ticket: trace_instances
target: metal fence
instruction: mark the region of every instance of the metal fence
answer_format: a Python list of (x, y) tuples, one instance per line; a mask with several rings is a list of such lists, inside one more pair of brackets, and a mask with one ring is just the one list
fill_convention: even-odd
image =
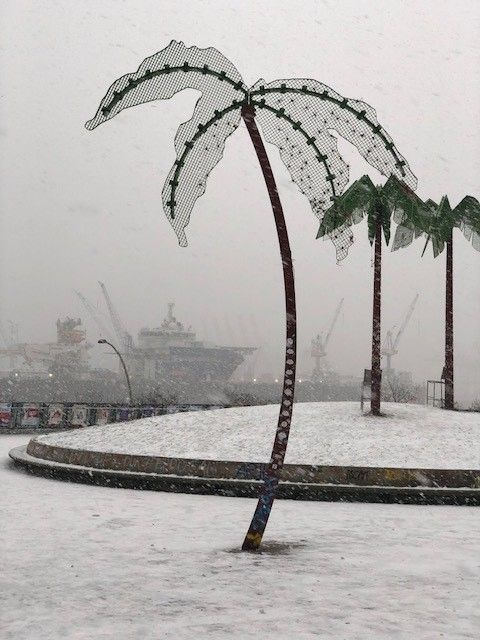
[(133, 420), (141, 418), (190, 411), (196, 411), (221, 408), (226, 408), (227, 405), (211, 404), (175, 404), (163, 406), (141, 405), (131, 406), (123, 404), (61, 403), (25, 403), (0, 403), (0, 431), (21, 430), (40, 430), (77, 428)]

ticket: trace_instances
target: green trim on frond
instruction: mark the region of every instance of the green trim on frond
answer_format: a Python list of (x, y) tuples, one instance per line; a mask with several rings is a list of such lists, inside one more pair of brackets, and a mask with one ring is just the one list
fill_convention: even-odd
[(102, 108), (102, 115), (107, 115), (123, 98), (128, 92), (137, 87), (144, 82), (156, 77), (169, 74), (177, 71), (201, 73), (203, 75), (207, 75), (215, 77), (232, 85), (237, 90), (242, 91), (246, 97), (248, 94), (248, 90), (241, 81), (236, 81), (227, 76), (225, 72), (218, 72), (211, 70), (206, 64), (202, 67), (190, 65), (187, 61), (182, 65), (172, 67), (166, 63), (163, 68), (155, 71), (146, 70), (144, 75), (136, 79), (130, 78), (125, 88), (120, 91), (114, 92), (112, 101), (107, 105)]

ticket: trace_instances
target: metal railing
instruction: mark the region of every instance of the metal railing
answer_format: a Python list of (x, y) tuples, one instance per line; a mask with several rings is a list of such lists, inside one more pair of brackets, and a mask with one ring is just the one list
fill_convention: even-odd
[(426, 404), (429, 405), (440, 408), (444, 408), (445, 402), (445, 384), (444, 380), (427, 380), (426, 387)]

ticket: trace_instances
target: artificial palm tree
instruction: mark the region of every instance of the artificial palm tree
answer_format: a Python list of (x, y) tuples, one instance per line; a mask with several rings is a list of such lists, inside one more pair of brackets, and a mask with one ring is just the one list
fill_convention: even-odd
[(375, 186), (369, 176), (365, 175), (353, 184), (341, 195), (336, 198), (331, 208), (326, 212), (319, 229), (317, 238), (330, 236), (337, 248), (337, 259), (341, 260), (347, 255), (348, 247), (354, 242), (350, 226), (361, 222), (366, 215), (369, 242), (374, 245), (373, 296), (372, 321), (371, 378), (371, 414), (380, 416), (381, 400), (381, 300), (382, 232), (387, 246), (390, 240), (391, 216), (410, 221), (414, 230), (417, 219), (429, 216), (426, 206), (410, 187), (392, 175), (383, 186)]
[(157, 99), (167, 99), (183, 89), (192, 88), (202, 92), (191, 119), (180, 126), (175, 139), (176, 160), (167, 178), (162, 194), (165, 213), (176, 233), (181, 246), (187, 246), (185, 231), (196, 199), (204, 193), (207, 176), (222, 157), (226, 139), (233, 133), (243, 119), (254, 147), (266, 184), (276, 225), (284, 276), (286, 316), (286, 341), (283, 391), (276, 432), (271, 457), (265, 471), (263, 488), (242, 548), (252, 551), (259, 548), (273, 503), (286, 451), (292, 416), (295, 382), (296, 350), (296, 316), (294, 275), (287, 231), (280, 200), (271, 168), (257, 123), (261, 126), (264, 138), (279, 147), (281, 157), (298, 187), (308, 198), (314, 214), (321, 219), (331, 200), (340, 194), (348, 183), (348, 167), (339, 154), (332, 130), (354, 145), (365, 159), (385, 175), (395, 174), (414, 187), (416, 181), (406, 162), (397, 150), (391, 138), (379, 124), (374, 110), (363, 102), (345, 98), (316, 80), (279, 80), (268, 83), (260, 80), (250, 88), (245, 85), (238, 71), (224, 56), (214, 49), (187, 48), (183, 43), (173, 41), (166, 48), (143, 61), (136, 72), (122, 76), (110, 86), (93, 119), (85, 125), (90, 130), (112, 118), (126, 108)]
[(399, 221), (393, 245), (393, 250), (410, 244), (417, 235), (424, 235), (427, 239), (422, 255), (425, 251), (427, 244), (431, 241), (434, 257), (440, 255), (446, 246), (445, 294), (445, 347), (443, 376), (445, 387), (444, 408), (454, 410), (454, 334), (453, 311), (453, 230), (456, 226), (462, 230), (467, 240), (472, 242), (474, 248), (480, 252), (480, 202), (472, 196), (467, 196), (452, 210), (447, 196), (443, 196), (438, 205), (432, 200), (427, 200), (425, 204), (428, 208), (429, 215), (418, 218), (413, 226), (406, 218)]

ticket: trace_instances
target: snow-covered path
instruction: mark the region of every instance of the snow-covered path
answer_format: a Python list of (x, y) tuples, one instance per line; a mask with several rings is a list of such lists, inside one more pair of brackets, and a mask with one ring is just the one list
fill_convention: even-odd
[(1, 506), (0, 619), (3, 640), (113, 639), (118, 640), (247, 640), (255, 638), (298, 640), (320, 638), (342, 640), (408, 639), (425, 640), (478, 638), (480, 623), (480, 545), (478, 508), (324, 503), (276, 502), (265, 538), (265, 552), (257, 556), (237, 552), (254, 506), (254, 500), (129, 491), (73, 484), (33, 477), (15, 469), (6, 458), (9, 449), (27, 442), (28, 436), (1, 436), (0, 441), (0, 502)]

